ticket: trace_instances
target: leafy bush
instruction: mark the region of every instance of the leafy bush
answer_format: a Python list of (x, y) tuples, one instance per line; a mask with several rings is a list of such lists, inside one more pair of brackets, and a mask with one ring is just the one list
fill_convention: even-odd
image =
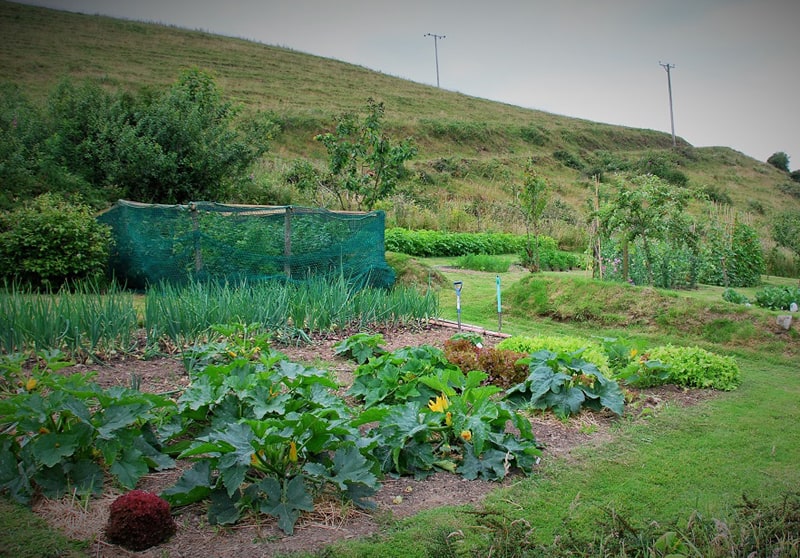
[(726, 288), (722, 295), (723, 300), (730, 302), (734, 304), (749, 304), (750, 302), (747, 296), (737, 292), (730, 288)]
[(565, 150), (558, 150), (553, 153), (553, 157), (563, 165), (578, 171), (582, 171), (584, 168), (584, 163), (579, 156)]
[(784, 286), (768, 286), (756, 292), (755, 297), (755, 302), (758, 306), (773, 310), (789, 310), (792, 302), (796, 303), (800, 306), (800, 287)]
[(177, 526), (170, 512), (169, 503), (154, 494), (140, 490), (133, 490), (117, 498), (110, 506), (108, 521), (105, 530), (106, 535), (110, 541), (135, 551), (144, 550), (168, 540), (177, 530)]
[(543, 350), (531, 355), (529, 359), (529, 377), (506, 392), (508, 400), (518, 405), (545, 410), (551, 409), (559, 418), (566, 418), (579, 412), (584, 407), (597, 411), (606, 408), (621, 416), (624, 409), (624, 396), (617, 382), (605, 377), (595, 365), (580, 358), (576, 353), (554, 352)]
[(736, 389), (742, 380), (739, 368), (735, 360), (731, 357), (718, 355), (698, 347), (680, 347), (667, 345), (651, 349), (650, 354), (651, 359), (660, 361), (669, 366), (669, 381), (684, 387), (710, 388), (727, 391)]
[(598, 368), (600, 372), (606, 374), (610, 373), (609, 359), (604, 350), (599, 344), (583, 338), (567, 336), (538, 336), (534, 337), (514, 336), (504, 340), (497, 345), (497, 349), (509, 350), (528, 355), (542, 350), (546, 350), (558, 353), (576, 353), (580, 351), (580, 357)]
[(78, 203), (69, 203), (51, 194), (43, 194), (32, 201), (10, 212), (0, 214), (0, 277), (13, 281), (20, 281), (38, 286), (57, 287), (67, 282), (103, 276), (106, 270), (111, 236), (110, 229), (95, 220), (88, 206)]

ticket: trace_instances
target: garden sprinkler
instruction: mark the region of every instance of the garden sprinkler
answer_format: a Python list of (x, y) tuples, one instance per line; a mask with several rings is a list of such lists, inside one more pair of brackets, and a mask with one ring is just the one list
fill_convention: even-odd
[(454, 281), (454, 286), (456, 294), (456, 304), (457, 316), (458, 330), (461, 331), (461, 293), (463, 282), (461, 281)]

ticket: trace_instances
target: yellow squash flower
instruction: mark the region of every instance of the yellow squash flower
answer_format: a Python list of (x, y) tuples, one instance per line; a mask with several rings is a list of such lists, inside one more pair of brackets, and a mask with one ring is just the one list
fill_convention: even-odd
[(467, 430), (465, 430), (461, 432), (460, 436), (463, 440), (467, 442), (471, 441), (472, 436), (471, 431)]
[(292, 462), (297, 462), (298, 460), (298, 456), (297, 449), (296, 445), (294, 441), (290, 441), (289, 450), (289, 460)]
[(24, 388), (28, 391), (33, 391), (35, 388), (37, 384), (37, 380), (34, 378), (29, 378), (26, 383)]
[(435, 399), (429, 400), (428, 406), (432, 412), (444, 412), (449, 406), (449, 401), (446, 396), (443, 394)]
[(445, 416), (445, 422), (446, 426), (451, 426), (452, 424), (452, 414), (451, 412), (447, 412)]

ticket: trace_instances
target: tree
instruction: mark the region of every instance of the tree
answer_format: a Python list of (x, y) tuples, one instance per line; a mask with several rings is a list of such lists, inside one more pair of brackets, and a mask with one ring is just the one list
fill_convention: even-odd
[(616, 184), (617, 190), (613, 198), (598, 211), (601, 230), (607, 238), (618, 232), (622, 237), (623, 245), (640, 239), (645, 260), (649, 285), (653, 282), (651, 241), (669, 239), (692, 242), (684, 212), (688, 204), (688, 194), (684, 189), (676, 187), (653, 175), (641, 175), (633, 178), (630, 185), (620, 182)]
[(260, 114), (237, 123), (237, 108), (224, 100), (210, 75), (195, 69), (184, 72), (173, 86), (164, 91), (144, 90), (137, 93), (111, 93), (92, 81), (76, 83), (66, 79), (53, 89), (45, 106), (40, 110), (30, 104), (17, 86), (0, 82), (0, 208), (10, 208), (45, 191), (74, 195), (97, 208), (119, 197), (154, 203), (181, 203), (193, 200), (227, 200), (237, 186), (246, 182), (250, 167), (267, 150), (276, 124), (269, 118)]
[(787, 173), (789, 173), (789, 156), (784, 152), (776, 152), (769, 157), (766, 162), (774, 167)]
[(251, 164), (267, 150), (273, 127), (272, 122), (256, 117), (245, 131), (234, 129), (233, 122), (238, 110), (230, 103), (223, 101), (211, 75), (195, 69), (185, 72), (171, 89), (143, 107), (141, 113), (135, 114), (130, 126), (121, 131), (114, 164), (109, 170), (109, 180), (123, 187), (134, 200), (164, 203), (181, 203), (193, 200), (225, 200), (236, 181), (246, 174)]
[[(306, 173), (298, 185), (301, 189), (326, 189), (337, 201), (341, 209), (371, 210), (377, 202), (386, 198), (392, 194), (398, 182), (405, 172), (404, 163), (415, 156), (417, 152), (410, 137), (396, 144), (383, 131), (382, 119), (385, 111), (384, 104), (368, 98), (366, 116), (361, 120), (352, 111), (338, 116), (334, 131), (318, 135), (314, 138), (326, 147), (328, 156), (328, 174), (316, 172)], [(307, 165), (300, 165), (306, 172), (311, 168)]]
[(540, 271), (540, 261), (539, 236), (541, 220), (548, 202), (551, 188), (547, 181), (538, 175), (531, 161), (526, 164), (523, 174), (522, 188), (513, 187), (517, 206), (522, 214), (526, 230), (526, 245), (527, 261), (530, 271), (535, 272)]

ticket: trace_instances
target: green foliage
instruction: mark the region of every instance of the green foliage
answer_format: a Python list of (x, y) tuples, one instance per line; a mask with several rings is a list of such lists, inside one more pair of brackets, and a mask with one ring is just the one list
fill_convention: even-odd
[(789, 310), (792, 303), (796, 303), (800, 306), (800, 287), (788, 286), (768, 286), (756, 292), (755, 297), (755, 304), (761, 307), (773, 310)]
[(566, 150), (558, 150), (553, 153), (553, 158), (565, 166), (578, 171), (584, 171), (584, 163), (578, 155)]
[(775, 152), (767, 159), (767, 163), (784, 172), (789, 173), (789, 155), (784, 152)]
[(84, 361), (89, 357), (104, 359), (111, 354), (128, 352), (135, 344), (135, 334), (139, 327), (132, 294), (113, 285), (106, 290), (102, 290), (92, 283), (84, 282), (64, 288), (53, 294), (45, 294), (13, 284), (0, 291), (0, 350), (8, 353), (29, 351), (44, 347), (67, 351), (71, 358)]
[(750, 302), (747, 296), (738, 292), (731, 288), (726, 288), (723, 292), (722, 297), (724, 301), (730, 302), (734, 304), (749, 304)]
[(381, 345), (385, 342), (382, 334), (370, 334), (361, 332), (354, 334), (343, 340), (333, 345), (334, 354), (341, 355), (351, 358), (356, 361), (359, 365), (367, 362), (370, 358), (384, 354), (388, 351)]
[(661, 362), (669, 367), (669, 382), (678, 385), (687, 387), (706, 388), (728, 391), (736, 389), (741, 381), (741, 375), (738, 365), (732, 357), (718, 355), (698, 347), (681, 347), (669, 345), (652, 348), (649, 354), (650, 358)]
[[(386, 249), (392, 251), (419, 257), (431, 257), (464, 256), (472, 254), (493, 255), (518, 253), (522, 250), (526, 242), (525, 236), (502, 233), (454, 233), (431, 230), (410, 230), (402, 228), (391, 228), (386, 230), (385, 237)], [(557, 250), (556, 241), (549, 237), (543, 236), (538, 239), (540, 247), (544, 250)]]
[(478, 254), (471, 254), (459, 257), (455, 265), (460, 268), (465, 269), (488, 272), (501, 273), (507, 272), (510, 266), (510, 262), (508, 258), (504, 258), (490, 255)]
[(800, 199), (800, 185), (794, 181), (789, 183), (782, 183), (777, 185), (778, 190), (794, 198)]
[(725, 227), (714, 223), (705, 234), (705, 241), (700, 251), (700, 258), (698, 274), (698, 281), (705, 284), (733, 287), (751, 287), (759, 284), (766, 267), (763, 251), (758, 234), (754, 228), (738, 221), (731, 227)]
[(507, 390), (507, 398), (517, 405), (544, 410), (552, 410), (556, 416), (563, 419), (580, 412), (583, 407), (596, 411), (606, 408), (621, 416), (624, 409), (624, 396), (616, 381), (606, 378), (595, 365), (580, 358), (580, 353), (554, 352), (543, 350), (531, 354), (528, 358), (530, 374), (524, 381)]
[(191, 383), (178, 400), (182, 427), (173, 430), (171, 438), (178, 440), (201, 425), (205, 426), (203, 433), (189, 442), (178, 442), (173, 451), (180, 451), (180, 458), (194, 458), (195, 465), (161, 495), (176, 507), (209, 498), (211, 502), (208, 514), (211, 524), (233, 524), (248, 510), (275, 516), (281, 529), (290, 535), (301, 512), (313, 510), (313, 496), (326, 484), (334, 485), (343, 495), (362, 507), (371, 506), (366, 500), (378, 487), (373, 465), (364, 454), (372, 448), (360, 438), (358, 430), (349, 423), (352, 417), (346, 403), (332, 392), (337, 386), (325, 371), (288, 362), (285, 356), (267, 347), (253, 346), (256, 341), (240, 324), (220, 341), (194, 347), (190, 370)]
[(607, 239), (618, 235), (621, 244), (640, 242), (646, 273), (646, 284), (653, 284), (654, 280), (656, 259), (653, 244), (658, 241), (664, 241), (675, 247), (686, 245), (694, 247), (694, 240), (684, 212), (688, 204), (688, 192), (681, 188), (675, 188), (665, 181), (653, 175), (635, 176), (629, 183), (617, 182), (615, 195), (597, 211), (602, 236)]
[(535, 272), (541, 271), (540, 258), (539, 232), (542, 219), (552, 188), (546, 180), (537, 174), (533, 164), (530, 160), (525, 167), (521, 187), (513, 186), (515, 201), (514, 205), (522, 214), (526, 230), (525, 258), (523, 260), (530, 271)]
[[(583, 258), (579, 255), (561, 250), (546, 249), (539, 251), (539, 259), (538, 266), (541, 271), (566, 271), (577, 268), (583, 267)], [(520, 255), (521, 264), (530, 269), (534, 265), (530, 259), (532, 254), (526, 249)]]
[(403, 404), (409, 401), (426, 401), (434, 395), (433, 391), (418, 383), (420, 377), (433, 375), (440, 371), (458, 371), (457, 367), (446, 360), (443, 350), (427, 345), (416, 347), (406, 347), (378, 356), (359, 366), (354, 371), (354, 381), (348, 392), (367, 408), (379, 405), (392, 405)]
[(514, 351), (528, 355), (544, 350), (550, 351), (558, 354), (563, 353), (580, 353), (580, 357), (598, 368), (604, 374), (610, 374), (610, 363), (603, 347), (595, 342), (581, 337), (563, 336), (537, 336), (533, 337), (519, 336), (512, 336), (499, 343), (495, 348)]
[(224, 101), (212, 76), (196, 69), (184, 72), (170, 90), (154, 99), (131, 125), (123, 128), (118, 135), (115, 160), (124, 161), (124, 166), (111, 166), (108, 170), (108, 179), (124, 189), (130, 199), (153, 203), (183, 203), (193, 200), (225, 200), (233, 186), (246, 175), (251, 164), (267, 150), (274, 125), (257, 115), (236, 131), (232, 126), (237, 110), (231, 103)]
[(115, 198), (126, 197), (139, 201), (169, 204), (194, 200), (225, 200), (234, 186), (244, 181), (251, 164), (266, 151), (275, 127), (270, 120), (260, 115), (254, 115), (234, 129), (237, 110), (231, 103), (224, 101), (212, 77), (194, 68), (185, 71), (171, 88), (165, 92), (145, 91), (137, 95), (126, 93), (109, 93), (96, 83), (88, 81), (78, 84), (65, 80), (54, 88), (43, 111), (36, 111), (17, 93), (0, 111), (0, 133), (8, 142), (0, 157), (11, 165), (0, 165), (4, 172), (0, 179), (9, 182), (9, 192), (22, 199), (46, 190), (82, 195), (94, 205), (101, 205)]
[(634, 170), (640, 174), (649, 174), (657, 177), (675, 186), (684, 187), (688, 185), (688, 178), (683, 172), (678, 169), (677, 162), (677, 157), (672, 151), (651, 151), (639, 160), (634, 166)]
[[(83, 495), (102, 492), (104, 472), (108, 473), (124, 488), (133, 488), (140, 477), (153, 468), (159, 470), (173, 466), (173, 460), (161, 453), (161, 443), (152, 426), (158, 425), (164, 413), (174, 407), (174, 403), (166, 398), (121, 387), (103, 389), (91, 381), (93, 374), (75, 374), (68, 376), (53, 373), (46, 364), (42, 369), (36, 368), (26, 382), (14, 393), (0, 399), (0, 413), (3, 423), (0, 429), (0, 488), (16, 501), (26, 504), (37, 490), (50, 498), (57, 498), (73, 489)], [(57, 365), (58, 361), (55, 354), (49, 357)]]
[[(384, 471), (399, 474), (412, 474), (418, 478), (424, 478), (439, 469), (459, 473), (468, 479), (499, 480), (505, 477), (513, 466), (529, 474), (540, 455), (528, 419), (512, 410), (505, 403), (494, 400), (492, 396), (499, 392), (498, 387), (482, 385), (487, 377), (485, 373), (474, 371), (466, 375), (454, 368), (437, 371), (434, 375), (421, 376), (418, 381), (430, 390), (441, 393), (425, 405), (424, 401), (413, 401), (391, 407), (375, 407), (363, 413), (355, 424), (365, 424), (378, 421), (378, 426), (369, 432), (380, 441), (374, 451)], [(518, 430), (518, 434), (508, 433), (505, 425), (509, 422)]]
[(779, 214), (774, 218), (772, 226), (772, 237), (778, 245), (787, 248), (792, 251), (797, 258), (800, 259), (800, 212), (795, 211), (793, 212), (784, 212)]
[(335, 131), (318, 135), (314, 138), (324, 144), (328, 154), (328, 175), (314, 184), (306, 179), (297, 183), (302, 188), (316, 189), (324, 183), (343, 210), (351, 209), (370, 210), (379, 201), (391, 195), (401, 177), (405, 174), (404, 163), (416, 155), (416, 150), (410, 138), (394, 144), (384, 131), (381, 121), (385, 111), (384, 104), (370, 98), (367, 102), (367, 114), (361, 123), (355, 113), (344, 113), (337, 118)]
[(88, 278), (98, 278), (103, 276), (106, 270), (109, 251), (110, 233), (108, 226), (97, 223), (87, 205), (66, 202), (51, 194), (43, 194), (13, 211), (0, 213), (0, 277), (11, 282), (19, 281), (26, 284), (56, 288), (66, 283)]

